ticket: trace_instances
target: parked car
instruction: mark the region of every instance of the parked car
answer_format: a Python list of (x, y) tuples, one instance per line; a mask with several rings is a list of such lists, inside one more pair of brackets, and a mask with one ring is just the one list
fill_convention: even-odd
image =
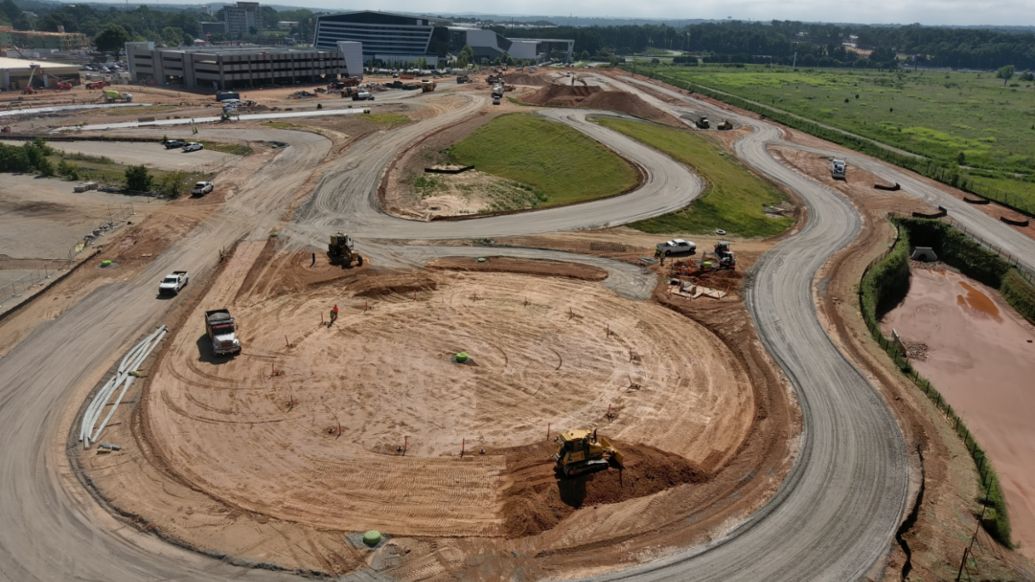
[(196, 142), (190, 142), (182, 147), (182, 151), (187, 153), (197, 151), (204, 149), (203, 144)]
[(674, 239), (663, 243), (659, 243), (656, 247), (656, 256), (686, 255), (692, 255), (696, 254), (696, 243), (682, 239)]
[(186, 271), (174, 271), (168, 275), (160, 282), (159, 291), (160, 296), (176, 296), (188, 282), (189, 279)]
[(182, 148), (187, 145), (186, 141), (178, 139), (173, 139), (169, 140), (166, 140), (163, 144), (166, 149)]
[(214, 183), (207, 181), (198, 181), (194, 186), (191, 191), (191, 195), (195, 197), (203, 196), (213, 191), (214, 187)]

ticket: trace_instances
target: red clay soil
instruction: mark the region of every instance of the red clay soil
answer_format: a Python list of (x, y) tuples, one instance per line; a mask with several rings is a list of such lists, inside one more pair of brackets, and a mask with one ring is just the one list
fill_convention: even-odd
[(504, 81), (508, 84), (515, 85), (538, 86), (543, 86), (548, 84), (548, 82), (543, 76), (525, 73), (509, 73), (504, 76)]
[(506, 455), (506, 477), (512, 482), (503, 495), (504, 532), (509, 539), (537, 534), (550, 529), (579, 508), (614, 503), (649, 495), (684, 484), (706, 481), (704, 472), (683, 457), (646, 445), (614, 442), (615, 448), (622, 452), (624, 459), (624, 470), (614, 469), (573, 478), (557, 478), (553, 463), (549, 460), (557, 445), (550, 441), (495, 452)]
[(428, 268), (467, 271), (502, 272), (530, 274), (548, 276), (557, 276), (592, 281), (601, 281), (607, 278), (608, 274), (605, 270), (588, 265), (549, 260), (523, 259), (511, 257), (486, 257), (484, 261), (479, 261), (473, 257), (444, 257), (428, 263)]
[(548, 85), (531, 95), (524, 97), (523, 101), (528, 104), (551, 107), (576, 107), (612, 111), (669, 125), (683, 127), (680, 123), (670, 115), (659, 110), (648, 104), (636, 95), (619, 91), (607, 91), (595, 86), (580, 86)]

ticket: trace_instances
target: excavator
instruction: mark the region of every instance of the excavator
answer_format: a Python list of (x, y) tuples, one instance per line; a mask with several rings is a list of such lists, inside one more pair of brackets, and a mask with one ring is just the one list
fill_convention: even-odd
[(340, 232), (331, 236), (328, 248), (328, 254), (331, 264), (337, 265), (341, 265), (347, 268), (351, 267), (354, 260), (359, 267), (363, 265), (363, 257), (356, 252), (355, 253), (353, 241), (349, 235)]
[(718, 241), (714, 248), (714, 253), (718, 261), (719, 269), (735, 269), (736, 265), (736, 260), (735, 255), (731, 249), (731, 243), (728, 241)]
[(557, 438), (559, 449), (555, 456), (556, 465), (555, 470), (558, 475), (569, 478), (605, 470), (612, 466), (619, 469), (623, 468), (623, 456), (612, 444), (607, 438), (598, 435), (596, 429), (572, 429), (560, 434)]

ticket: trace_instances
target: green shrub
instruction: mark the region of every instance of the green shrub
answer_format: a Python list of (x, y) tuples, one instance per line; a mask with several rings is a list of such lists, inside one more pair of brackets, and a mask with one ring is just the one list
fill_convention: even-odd
[(1003, 276), (1000, 291), (1006, 301), (1024, 317), (1035, 325), (1035, 285), (1028, 281), (1015, 269), (1012, 269)]
[(129, 191), (137, 192), (147, 192), (151, 189), (152, 178), (147, 168), (142, 165), (128, 167), (125, 171), (126, 187)]

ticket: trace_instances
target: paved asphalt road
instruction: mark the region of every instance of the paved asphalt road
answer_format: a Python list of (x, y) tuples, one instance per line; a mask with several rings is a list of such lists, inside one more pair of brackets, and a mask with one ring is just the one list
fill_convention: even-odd
[[(0, 361), (0, 488), (0, 577), (11, 580), (277, 580), (286, 576), (262, 570), (246, 570), (177, 549), (114, 521), (70, 477), (63, 447), (71, 418), (67, 411), (85, 398), (84, 392), (138, 335), (157, 323), (165, 313), (153, 300), (155, 280), (173, 267), (185, 267), (202, 277), (214, 267), (217, 249), (243, 236), (264, 237), (297, 185), (328, 151), (329, 142), (312, 134), (266, 130), (261, 138), (291, 143), (275, 160), (245, 183), (227, 207), (161, 256), (140, 274), (95, 291), (55, 321), (44, 323)], [(906, 456), (896, 425), (874, 391), (834, 348), (816, 320), (811, 284), (818, 266), (856, 234), (859, 218), (839, 195), (771, 160), (764, 147), (780, 135), (765, 123), (741, 120), (755, 125), (756, 133), (737, 144), (737, 154), (763, 172), (797, 190), (810, 206), (810, 221), (802, 232), (782, 243), (759, 263), (749, 295), (750, 306), (766, 345), (795, 382), (807, 421), (801, 458), (776, 500), (722, 541), (609, 577), (646, 579), (850, 579), (862, 573), (885, 553), (905, 502)], [(400, 221), (369, 209), (380, 172), (405, 144), (435, 127), (464, 118), (480, 106), (476, 99), (459, 111), (363, 140), (348, 151), (341, 170), (326, 174), (310, 204), (300, 210), (291, 236), (322, 242), (328, 228), (353, 227), (365, 237), (426, 239), (487, 236), (618, 224), (630, 219), (614, 213), (628, 201), (636, 217), (659, 213), (696, 195), (699, 185), (680, 183), (692, 175), (612, 132), (600, 133), (573, 112), (554, 113), (652, 170), (646, 189), (655, 188), (653, 196), (638, 193), (572, 208), (569, 213), (546, 211), (480, 220), (425, 224)], [(417, 252), (370, 242), (373, 251), (403, 262), (416, 260), (407, 253), (437, 254), (432, 247)], [(613, 268), (613, 285), (635, 296), (637, 274)], [(374, 579), (369, 573), (357, 573), (356, 579)], [(664, 190), (678, 190), (667, 199)]]

